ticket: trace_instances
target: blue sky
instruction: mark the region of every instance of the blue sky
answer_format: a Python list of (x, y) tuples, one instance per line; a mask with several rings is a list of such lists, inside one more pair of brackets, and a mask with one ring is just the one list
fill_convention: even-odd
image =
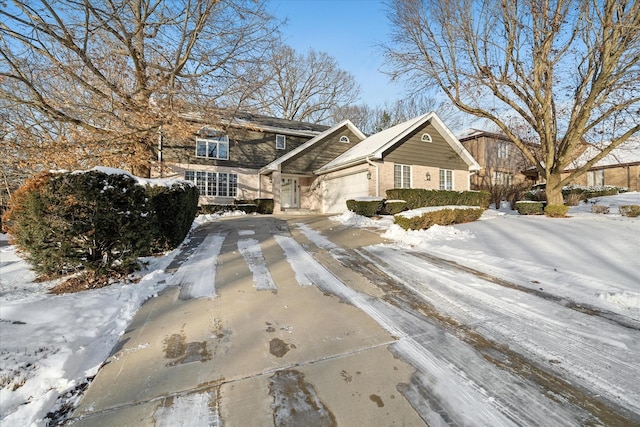
[(375, 45), (385, 41), (389, 32), (389, 27), (383, 2), (374, 0), (271, 0), (268, 4), (269, 11), (279, 20), (287, 19), (287, 23), (281, 29), (284, 41), (299, 53), (303, 53), (311, 48), (325, 52), (337, 60), (340, 68), (353, 74), (361, 87), (361, 102), (374, 108), (387, 102), (391, 103), (402, 96), (402, 90), (400, 86), (389, 81), (388, 77), (379, 71), (383, 60), (381, 49)]

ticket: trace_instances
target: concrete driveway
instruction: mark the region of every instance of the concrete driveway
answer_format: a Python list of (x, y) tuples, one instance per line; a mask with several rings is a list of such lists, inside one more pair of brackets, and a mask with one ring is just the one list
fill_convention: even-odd
[[(384, 295), (379, 283), (374, 285), (375, 270), (364, 274), (365, 262), (355, 269), (337, 261), (336, 253), (382, 242), (378, 234), (361, 229), (350, 229), (325, 217), (244, 216), (222, 219), (199, 229), (186, 249), (171, 267), (179, 281), (142, 307), (84, 395), (68, 425), (81, 426), (144, 426), (169, 425), (171, 415), (205, 406), (210, 410), (192, 417), (209, 417), (208, 425), (243, 426), (310, 426), (353, 425), (382, 426), (400, 425), (419, 426), (425, 423), (401, 392), (410, 383), (414, 368), (394, 355), (389, 347), (397, 338), (345, 296), (311, 282), (319, 275), (331, 276), (360, 298), (376, 299)], [(314, 243), (305, 236), (303, 230), (318, 230), (327, 240), (325, 245)], [(189, 268), (189, 260), (199, 258), (205, 263), (192, 266), (192, 273), (180, 274)]]

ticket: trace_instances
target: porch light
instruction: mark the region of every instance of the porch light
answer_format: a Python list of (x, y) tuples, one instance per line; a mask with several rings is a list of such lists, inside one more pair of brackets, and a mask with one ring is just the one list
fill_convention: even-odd
[(366, 177), (367, 175), (367, 179), (370, 180), (371, 178), (371, 173), (372, 172), (368, 171)]
[(431, 179), (431, 177), (430, 172), (426, 172), (426, 181), (430, 181)]

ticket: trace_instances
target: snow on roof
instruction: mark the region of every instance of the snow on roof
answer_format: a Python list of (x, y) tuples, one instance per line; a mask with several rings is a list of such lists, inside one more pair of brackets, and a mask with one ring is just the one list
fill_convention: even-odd
[(381, 159), (384, 152), (410, 133), (412, 131), (426, 122), (431, 121), (432, 125), (438, 130), (453, 149), (459, 154), (472, 170), (479, 170), (480, 168), (475, 160), (449, 130), (434, 112), (419, 116), (389, 128), (370, 136), (359, 143), (318, 170), (318, 172), (324, 173), (332, 170), (366, 161), (367, 158), (376, 159)]
[[(637, 138), (629, 140), (625, 143), (617, 147), (604, 157), (593, 165), (592, 167), (603, 167), (635, 163), (640, 163), (640, 138)], [(570, 164), (569, 168), (579, 168), (601, 152), (601, 148), (591, 144), (579, 157)]]

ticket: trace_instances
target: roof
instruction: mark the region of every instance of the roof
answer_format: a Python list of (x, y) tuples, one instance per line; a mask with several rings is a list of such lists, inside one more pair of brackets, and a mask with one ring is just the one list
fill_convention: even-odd
[(284, 119), (257, 114), (229, 109), (216, 109), (205, 113), (194, 111), (182, 114), (183, 117), (196, 122), (221, 125), (242, 128), (250, 128), (258, 130), (290, 135), (305, 136), (314, 136), (330, 128), (328, 126), (293, 120)]
[(363, 140), (367, 137), (349, 120), (347, 119), (327, 129), (313, 138), (291, 151), (275, 160), (264, 167), (259, 171), (261, 173), (278, 170), (278, 168), (281, 164), (317, 143), (341, 128), (346, 127)]
[[(635, 138), (627, 141), (623, 144), (617, 147), (604, 157), (593, 165), (592, 168), (607, 167), (640, 163), (640, 138)], [(594, 145), (589, 145), (585, 150), (575, 161), (571, 162), (567, 169), (576, 169), (582, 166), (601, 152), (601, 149)]]
[(491, 132), (484, 130), (472, 128), (468, 128), (460, 132), (456, 137), (460, 142), (485, 136), (496, 139), (506, 140), (511, 141), (506, 135), (499, 133)]
[(470, 170), (479, 170), (480, 166), (434, 112), (419, 116), (394, 126), (368, 137), (349, 150), (319, 169), (317, 173), (325, 173), (357, 164), (366, 162), (371, 159), (382, 159), (384, 152), (407, 136), (413, 131), (426, 123), (430, 122), (449, 144), (467, 164)]

